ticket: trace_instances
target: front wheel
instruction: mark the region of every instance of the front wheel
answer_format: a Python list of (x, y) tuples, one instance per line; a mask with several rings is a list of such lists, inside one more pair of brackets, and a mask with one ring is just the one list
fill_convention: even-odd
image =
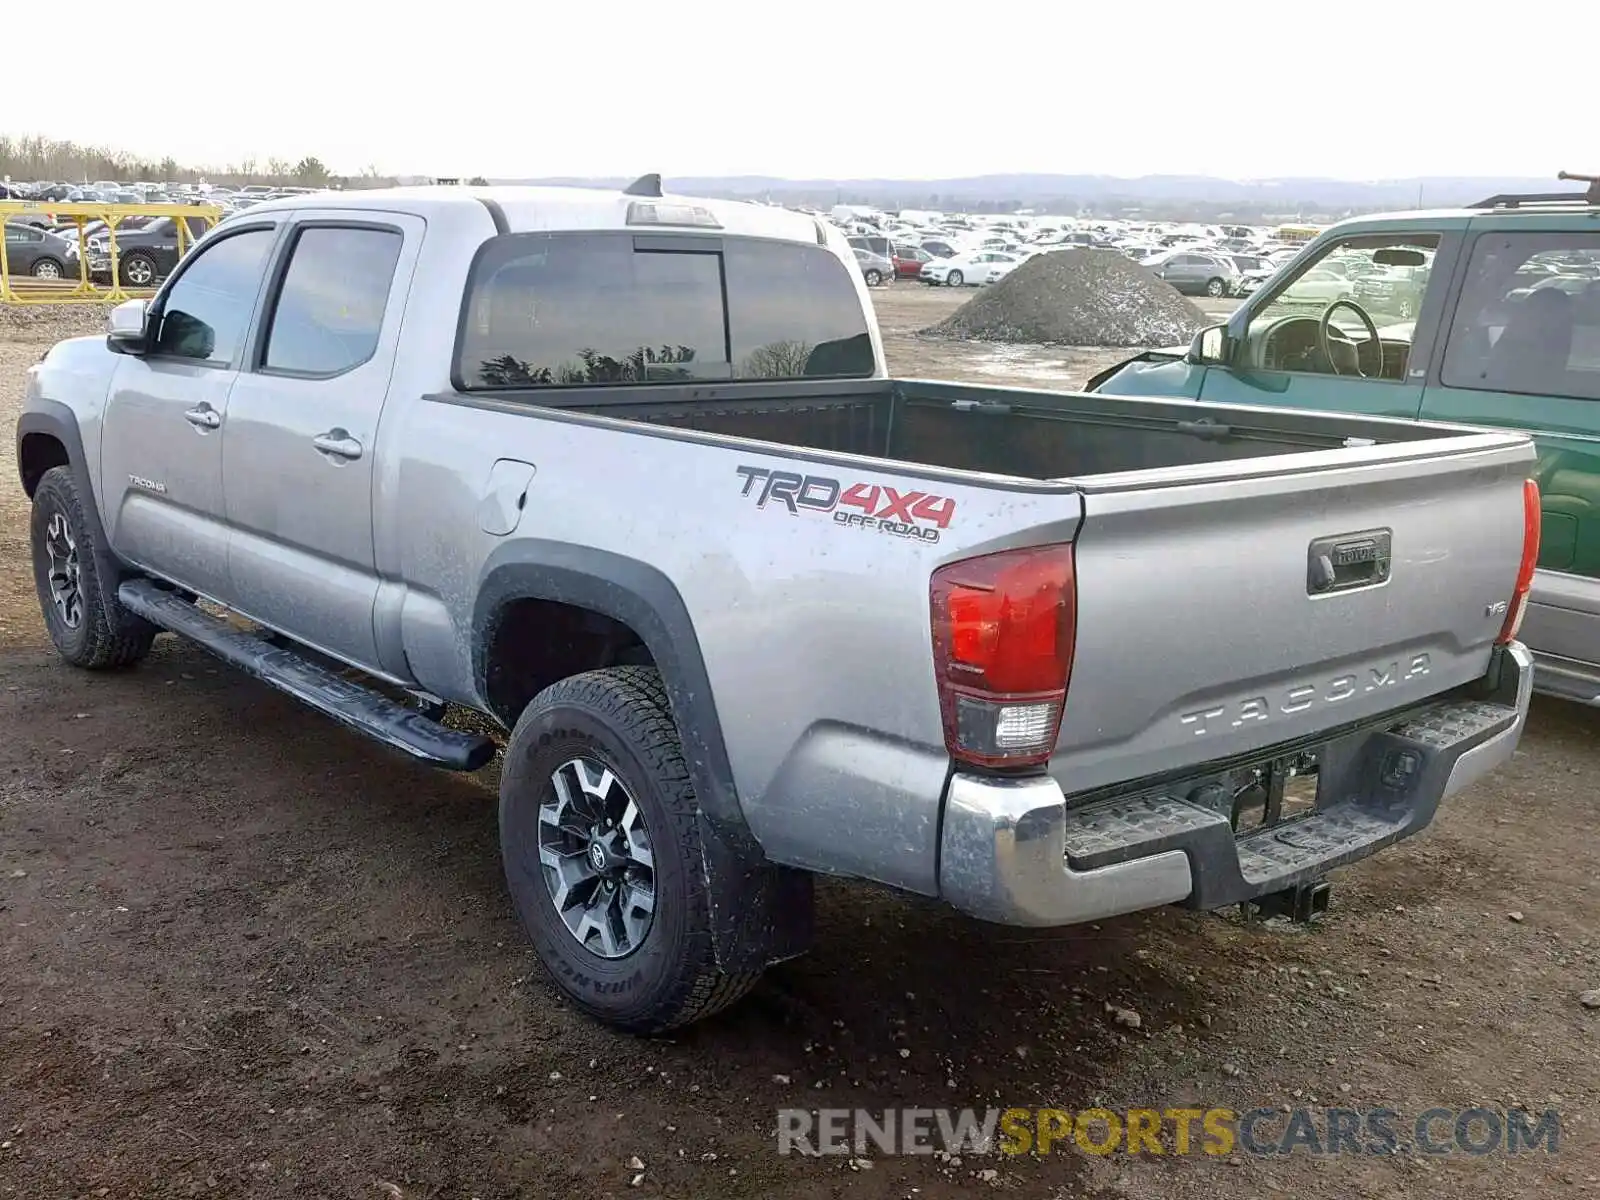
[(962, 272), (958, 270), (952, 270), (947, 277), (947, 285), (953, 287), (961, 287), (964, 283), (964, 276)]
[(122, 259), (120, 266), (121, 279), (124, 286), (143, 288), (153, 286), (158, 272), (156, 263), (149, 255), (135, 252)]
[(59, 655), (70, 664), (89, 669), (107, 669), (130, 666), (147, 656), (158, 630), (126, 610), (102, 591), (95, 536), (87, 516), (85, 497), (81, 496), (69, 468), (55, 467), (44, 473), (34, 493), (30, 534), (35, 582), (46, 630)]
[(625, 666), (587, 672), (558, 682), (539, 694), (522, 714), (507, 744), (501, 783), (500, 828), (505, 873), (519, 918), (559, 989), (577, 1006), (610, 1026), (651, 1035), (701, 1019), (735, 1002), (753, 986), (761, 973), (726, 974), (715, 961), (711, 918), (718, 901), (703, 871), (697, 803), (662, 680), (654, 667)]

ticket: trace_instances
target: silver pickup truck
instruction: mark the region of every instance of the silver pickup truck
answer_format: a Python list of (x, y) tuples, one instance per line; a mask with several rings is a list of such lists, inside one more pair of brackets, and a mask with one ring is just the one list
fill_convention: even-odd
[[(43, 618), (62, 658), (86, 669), (133, 665), (162, 630), (186, 637), (352, 728), (443, 768), (477, 770), (502, 751), (500, 816), (506, 877), (517, 912), (559, 987), (584, 1009), (625, 1030), (658, 1031), (713, 1013), (810, 940), (813, 872), (855, 877), (942, 900), (991, 923), (1058, 926), (1167, 904), (1317, 907), (1327, 872), (1425, 827), (1441, 799), (1509, 758), (1528, 712), (1530, 657), (1515, 640), (1539, 538), (1532, 443), (1521, 435), (1301, 412), (891, 380), (866, 291), (843, 235), (796, 211), (664, 196), (648, 176), (625, 191), (436, 188), (302, 197), (253, 207), (209, 233), (154, 298), (115, 309), (107, 336), (61, 342), (32, 371), (16, 438)], [(509, 732), (492, 740), (446, 708), (475, 709)]]

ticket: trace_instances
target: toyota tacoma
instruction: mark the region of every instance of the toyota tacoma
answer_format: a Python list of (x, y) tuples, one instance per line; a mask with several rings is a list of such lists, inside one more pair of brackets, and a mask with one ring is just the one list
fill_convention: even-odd
[[(957, 385), (889, 378), (865, 285), (843, 234), (798, 211), (667, 196), (651, 175), (625, 190), (432, 188), (292, 197), (226, 219), (177, 265), (156, 296), (114, 309), (106, 336), (65, 340), (31, 370), (16, 439), (43, 619), (60, 657), (82, 669), (130, 668), (164, 631), (190, 640), (345, 725), (432, 765), (471, 772), (501, 753), (499, 820), (509, 894), (538, 954), (566, 996), (617, 1028), (657, 1032), (713, 1013), (809, 943), (815, 872), (877, 882), (1003, 925), (1062, 926), (1163, 905), (1314, 903), (1328, 872), (1427, 826), (1441, 800), (1510, 757), (1528, 712), (1531, 660), (1516, 639), (1539, 543), (1533, 443), (1521, 433), (1267, 408)], [(447, 705), (478, 711), (489, 723), (453, 721)]]

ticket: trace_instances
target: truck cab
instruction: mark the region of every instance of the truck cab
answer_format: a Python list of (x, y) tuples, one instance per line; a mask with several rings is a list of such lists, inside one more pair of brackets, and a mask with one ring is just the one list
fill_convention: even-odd
[(1543, 528), (1538, 574), (1523, 636), (1538, 657), (1538, 689), (1600, 706), (1600, 197), (1590, 193), (1492, 197), (1465, 209), (1369, 216), (1342, 222), (1319, 236), (1236, 311), (1227, 323), (1203, 331), (1188, 349), (1149, 352), (1090, 379), (1089, 390), (1119, 395), (1185, 397), (1205, 402), (1322, 410), (1515, 429), (1535, 437)]

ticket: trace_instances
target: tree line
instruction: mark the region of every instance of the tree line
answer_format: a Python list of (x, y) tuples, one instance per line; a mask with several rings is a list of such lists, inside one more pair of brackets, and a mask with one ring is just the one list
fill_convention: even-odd
[(296, 161), (281, 157), (250, 158), (218, 167), (202, 167), (180, 164), (170, 155), (157, 161), (122, 151), (35, 136), (13, 137), (0, 135), (0, 177), (18, 181), (56, 181), (69, 183), (141, 181), (246, 185), (373, 187), (393, 185), (396, 181), (370, 166), (357, 176), (337, 176), (317, 157), (309, 154)]

